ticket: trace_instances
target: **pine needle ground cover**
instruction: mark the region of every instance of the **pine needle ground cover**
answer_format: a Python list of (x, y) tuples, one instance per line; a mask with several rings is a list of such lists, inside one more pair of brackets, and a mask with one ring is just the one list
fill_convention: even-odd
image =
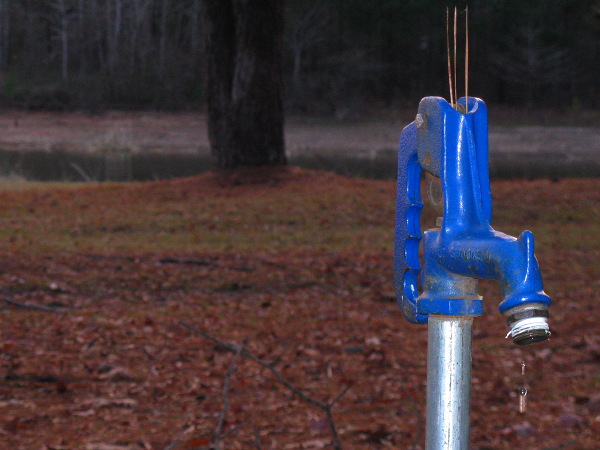
[[(0, 191), (0, 436), (5, 448), (91, 449), (112, 448), (210, 448), (220, 421), (222, 448), (330, 448), (332, 440), (330, 419), (274, 379), (272, 373), (241, 354), (237, 355), (182, 326), (182, 322), (269, 361), (283, 378), (315, 400), (326, 403), (343, 394), (330, 410), (343, 448), (423, 448), (427, 328), (406, 323), (396, 307), (392, 284), (392, 264), (395, 194), (394, 182), (344, 178), (327, 173), (289, 168), (265, 179), (222, 178), (211, 174), (179, 180), (133, 184), (9, 184)], [(600, 427), (600, 337), (598, 333), (598, 292), (600, 288), (600, 182), (596, 179), (564, 179), (557, 182), (546, 180), (493, 181), (494, 228), (514, 235), (526, 228), (533, 230), (546, 291), (555, 300), (551, 312), (552, 338), (545, 343), (521, 349), (504, 338), (507, 328), (497, 309), (501, 294), (494, 283), (481, 283), (486, 313), (474, 323), (472, 448), (596, 448)], [(527, 413), (520, 413), (517, 392), (522, 387), (521, 362), (527, 363)], [(436, 216), (424, 216), (423, 227), (432, 227)]]

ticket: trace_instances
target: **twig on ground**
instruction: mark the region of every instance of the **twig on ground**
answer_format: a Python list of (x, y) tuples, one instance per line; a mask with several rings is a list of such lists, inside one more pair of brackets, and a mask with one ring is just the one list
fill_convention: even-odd
[(185, 435), (194, 430), (196, 428), (193, 426), (184, 426), (182, 430), (177, 436), (165, 449), (166, 450), (171, 450), (175, 449), (181, 440), (184, 436)]
[(236, 367), (236, 365), (244, 349), (245, 341), (237, 348), (234, 358), (230, 364), (225, 377), (222, 394), (223, 402), (223, 409), (220, 415), (218, 423), (215, 431), (214, 444), (216, 450), (220, 450), (221, 446), (220, 441), (222, 437), (222, 432), (224, 421), (230, 406), (228, 396), (231, 379)]
[(220, 437), (222, 438), (220, 439), (224, 439), (229, 436), (235, 433), (240, 429), (244, 427), (247, 423), (248, 422), (242, 422), (226, 432), (222, 433)]
[(195, 333), (200, 335), (213, 342), (227, 349), (232, 352), (240, 354), (255, 362), (261, 366), (269, 370), (278, 381), (289, 390), (307, 403), (314, 405), (324, 411), (328, 419), (332, 436), (332, 444), (335, 450), (341, 450), (341, 445), (335, 424), (333, 419), (332, 410), (333, 406), (342, 398), (345, 393), (349, 390), (350, 386), (346, 386), (346, 388), (331, 401), (327, 403), (322, 402), (314, 399), (309, 396), (283, 378), (281, 374), (273, 367), (278, 360), (269, 363), (258, 358), (244, 349), (243, 346), (239, 347), (229, 343), (224, 342), (197, 328), (185, 322), (179, 321), (180, 325)]
[(558, 445), (549, 447), (545, 447), (541, 450), (562, 450), (567, 448), (577, 443), (577, 439), (570, 439)]
[(259, 433), (256, 424), (253, 424), (253, 428), (254, 440), (255, 445), (257, 450), (262, 450), (262, 446), (261, 446)]
[(202, 260), (196, 259), (182, 258), (168, 257), (164, 257), (157, 260), (161, 264), (179, 264), (190, 265), (209, 266), (213, 266), (218, 267), (219, 265), (211, 261)]
[(62, 309), (41, 305), (31, 303), (21, 302), (5, 297), (0, 297), (1, 300), (10, 305), (26, 309), (30, 309), (39, 311), (56, 313), (61, 314), (67, 313)]
[(233, 266), (229, 267), (210, 261), (195, 259), (185, 258), (167, 257), (163, 257), (157, 261), (161, 264), (177, 264), (190, 265), (205, 266), (225, 268), (225, 269), (234, 271), (249, 272), (253, 271), (254, 269), (247, 267), (242, 266), (238, 267)]
[(229, 266), (220, 264), (216, 258), (215, 261), (209, 260), (173, 257), (167, 256), (158, 259), (122, 256), (118, 255), (107, 255), (87, 253), (82, 255), (94, 260), (125, 261), (134, 263), (147, 262), (155, 262), (159, 264), (174, 264), (196, 266), (202, 266), (220, 268), (233, 271), (246, 272), (251, 272), (255, 270), (251, 267), (239, 266)]
[(418, 403), (410, 391), (404, 386), (402, 386), (402, 389), (405, 394), (411, 401), (414, 409), (415, 409), (415, 413), (417, 421), (417, 429), (414, 442), (412, 449), (419, 449), (419, 442), (421, 438), (421, 422), (420, 409)]

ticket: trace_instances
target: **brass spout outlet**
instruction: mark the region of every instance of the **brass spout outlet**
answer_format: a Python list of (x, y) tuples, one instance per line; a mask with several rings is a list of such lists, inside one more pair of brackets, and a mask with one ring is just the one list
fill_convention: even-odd
[(504, 312), (507, 317), (507, 324), (511, 329), (506, 337), (510, 336), (515, 344), (524, 346), (544, 341), (549, 338), (551, 334), (548, 325), (548, 310), (546, 305), (533, 303), (512, 308)]

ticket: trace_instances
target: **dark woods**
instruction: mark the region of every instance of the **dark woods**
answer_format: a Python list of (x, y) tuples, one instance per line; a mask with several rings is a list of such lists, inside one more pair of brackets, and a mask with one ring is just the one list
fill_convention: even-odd
[[(600, 75), (600, 0), (556, 0), (549, 2), (529, 0), (478, 0), (454, 2), (435, 0), (288, 0), (283, 11), (285, 30), (282, 38), (286, 107), (297, 112), (349, 115), (366, 104), (394, 105), (428, 95), (447, 95), (445, 12), (447, 6), (469, 7), (471, 61), (470, 92), (487, 100), (518, 105), (542, 105), (572, 108), (599, 107)], [(203, 14), (206, 7), (202, 0), (0, 0), (0, 105), (37, 109), (159, 108), (164, 109), (202, 108), (207, 100), (204, 86), (207, 61), (203, 39)]]

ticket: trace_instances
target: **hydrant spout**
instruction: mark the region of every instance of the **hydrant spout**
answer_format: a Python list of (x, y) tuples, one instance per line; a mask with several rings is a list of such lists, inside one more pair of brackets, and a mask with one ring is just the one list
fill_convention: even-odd
[(551, 302), (550, 298), (544, 293), (543, 288), (541, 274), (537, 260), (534, 254), (534, 238), (532, 233), (526, 230), (522, 232), (515, 242), (505, 244), (516, 247), (512, 257), (507, 258), (502, 250), (496, 255), (492, 255), (499, 267), (498, 276), (504, 299), (499, 306), (500, 313), (526, 303), (539, 303), (548, 307)]
[(422, 282), (424, 292), (419, 298), (419, 304), (428, 299), (454, 298), (463, 297), (474, 299), (478, 298), (476, 279), (480, 278), (498, 280), (504, 298), (498, 309), (503, 313), (514, 308), (533, 303), (541, 305), (546, 309), (552, 302), (543, 290), (542, 279), (538, 263), (534, 253), (534, 244), (532, 232), (526, 231), (522, 232), (518, 239), (491, 229), (486, 237), (481, 235), (456, 237), (435, 229), (425, 232), (424, 238), (425, 258)]

